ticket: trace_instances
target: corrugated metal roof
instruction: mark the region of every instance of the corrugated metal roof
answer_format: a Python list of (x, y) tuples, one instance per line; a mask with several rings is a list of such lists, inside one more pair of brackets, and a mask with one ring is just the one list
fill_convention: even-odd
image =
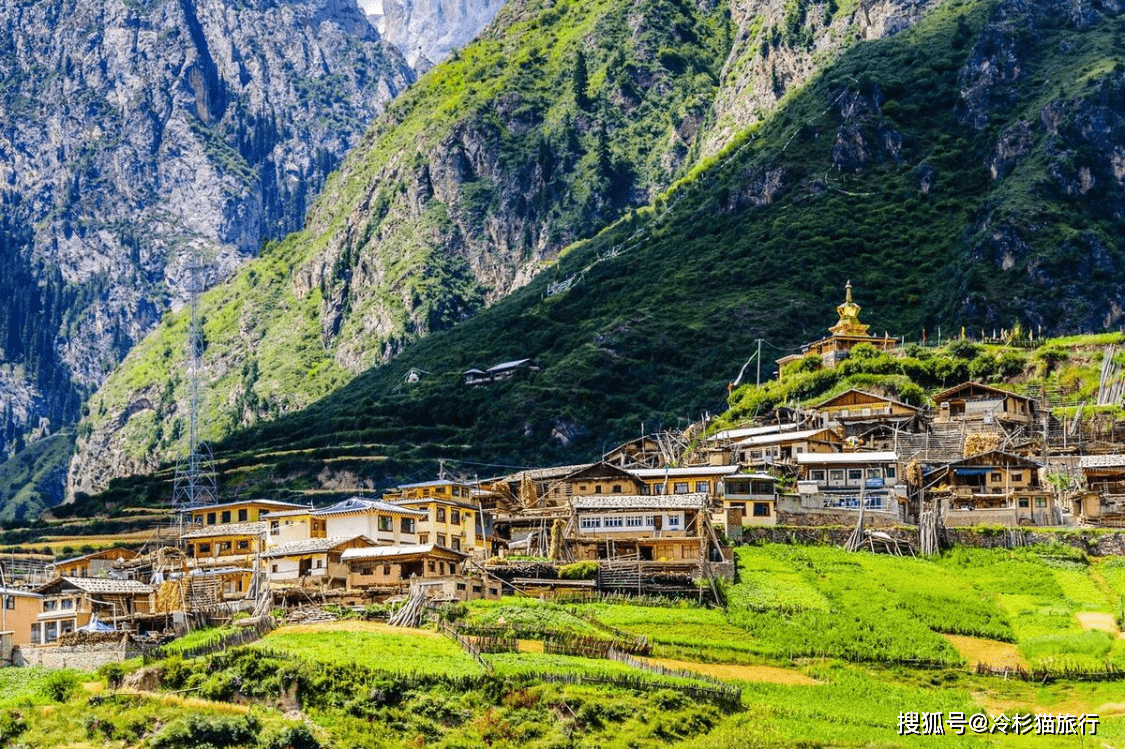
[(427, 517), (425, 512), (413, 510), (381, 500), (376, 500), (359, 497), (353, 497), (314, 512), (318, 516), (345, 514), (363, 514), (377, 512), (420, 518)]
[(705, 476), (724, 476), (732, 474), (740, 470), (738, 465), (730, 466), (699, 466), (658, 468), (650, 469), (625, 469), (639, 478), (661, 478), (667, 475), (669, 478), (680, 477)]
[(400, 545), (387, 545), (348, 549), (344, 551), (341, 558), (345, 561), (357, 559), (382, 558), (430, 553), (434, 551), (439, 550), (465, 557), (469, 557), (467, 553), (430, 543), (428, 544)]
[(896, 462), (898, 458), (897, 453), (890, 451), (874, 452), (830, 453), (800, 453), (795, 456), (798, 465), (841, 464), (856, 464)]
[(326, 552), (340, 545), (359, 539), (370, 545), (375, 545), (375, 541), (364, 535), (347, 537), (332, 537), (296, 540), (282, 543), (262, 554), (263, 558), (281, 557), (298, 554), (321, 553)]

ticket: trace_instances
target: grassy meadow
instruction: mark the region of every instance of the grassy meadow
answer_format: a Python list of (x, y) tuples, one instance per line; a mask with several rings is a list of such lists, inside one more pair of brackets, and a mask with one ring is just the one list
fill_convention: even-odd
[[(1054, 546), (1004, 550), (954, 549), (935, 559), (892, 558), (825, 547), (767, 546), (738, 548), (739, 579), (727, 588), (727, 610), (674, 601), (545, 602), (523, 596), (453, 605), (441, 613), (454, 627), (508, 630), (525, 642), (561, 634), (603, 638), (645, 635), (654, 646), (649, 661), (679, 670), (663, 675), (617, 661), (543, 653), (531, 646), (514, 653), (486, 653), (484, 666), (432, 627), (405, 629), (356, 619), (324, 624), (279, 627), (254, 644), (196, 658), (174, 655), (145, 667), (159, 673), (159, 692), (116, 691), (113, 669), (94, 674), (26, 669), (0, 671), (0, 746), (227, 747), (499, 747), (621, 749), (721, 747), (1120, 746), (1125, 742), (1125, 681), (1054, 678), (1032, 681), (975, 674), (975, 662), (1092, 671), (1123, 663), (1117, 619), (1125, 586), (1125, 564)], [(973, 733), (937, 735), (899, 735), (905, 713), (983, 715), (1098, 715), (1097, 736)], [(742, 690), (738, 707), (706, 696), (719, 682)]]

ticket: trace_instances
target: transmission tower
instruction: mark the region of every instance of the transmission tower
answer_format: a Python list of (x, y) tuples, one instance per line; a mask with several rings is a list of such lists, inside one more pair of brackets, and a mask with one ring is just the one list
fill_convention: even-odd
[(204, 267), (198, 251), (192, 253), (188, 266), (190, 315), (187, 345), (189, 407), (188, 453), (177, 469), (174, 482), (173, 502), (179, 513), (205, 505), (215, 504), (219, 500), (210, 445), (199, 439), (200, 379), (203, 341), (198, 309), (199, 296), (204, 289)]

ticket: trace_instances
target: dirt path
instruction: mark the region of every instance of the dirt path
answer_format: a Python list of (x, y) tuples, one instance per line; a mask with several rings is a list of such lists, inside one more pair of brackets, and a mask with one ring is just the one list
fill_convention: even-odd
[(946, 634), (944, 636), (968, 663), (970, 668), (974, 667), (978, 663), (983, 663), (994, 668), (1014, 668), (1027, 665), (1021, 657), (1016, 644), (990, 639), (960, 635)]
[(671, 669), (685, 670), (720, 679), (770, 683), (790, 685), (814, 685), (822, 683), (797, 671), (774, 666), (702, 663), (660, 658), (643, 658), (649, 663)]

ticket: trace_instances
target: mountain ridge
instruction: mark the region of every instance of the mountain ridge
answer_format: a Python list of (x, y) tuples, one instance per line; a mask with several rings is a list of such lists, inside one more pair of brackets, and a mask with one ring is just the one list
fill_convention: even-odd
[[(1121, 253), (1112, 239), (1121, 184), (1111, 158), (1121, 144), (1117, 102), (1124, 68), (1113, 41), (1121, 34), (1120, 8), (1108, 3), (1099, 11), (1043, 2), (950, 2), (932, 4), (916, 25), (886, 39), (856, 44), (803, 88), (790, 91), (777, 115), (742, 132), (720, 155), (702, 158), (649, 207), (630, 209), (615, 223), (569, 250), (535, 280), (452, 329), (410, 345), (394, 365), (372, 368), (339, 389), (323, 388), (305, 410), (231, 435), (220, 449), (237, 452), (261, 445), (371, 443), (397, 455), (367, 473), (367, 481), (443, 456), (498, 463), (597, 454), (597, 443), (635, 435), (640, 423), (674, 419), (723, 406), (725, 387), (760, 339), (789, 344), (821, 336), (847, 276), (852, 278), (869, 321), (914, 341), (924, 328), (1022, 324), (1048, 332), (1099, 329), (1115, 323)], [(529, 356), (540, 361), (539, 375), (489, 389), (464, 389), (453, 378), (458, 370)], [(129, 402), (130, 388), (122, 378), (100, 395), (107, 417)], [(113, 465), (106, 451), (90, 451), (80, 434), (80, 456), (73, 465)], [(1067, 83), (1029, 85), (1046, 69), (1076, 72)], [(399, 381), (408, 367), (443, 374), (407, 387)], [(1069, 258), (1086, 259), (1063, 272), (1035, 273)], [(1097, 185), (1110, 199), (1084, 198), (1082, 184)], [(91, 421), (87, 431), (127, 444)], [(315, 305), (305, 304), (303, 325), (313, 326)], [(1029, 132), (1024, 142), (1009, 133)]]

